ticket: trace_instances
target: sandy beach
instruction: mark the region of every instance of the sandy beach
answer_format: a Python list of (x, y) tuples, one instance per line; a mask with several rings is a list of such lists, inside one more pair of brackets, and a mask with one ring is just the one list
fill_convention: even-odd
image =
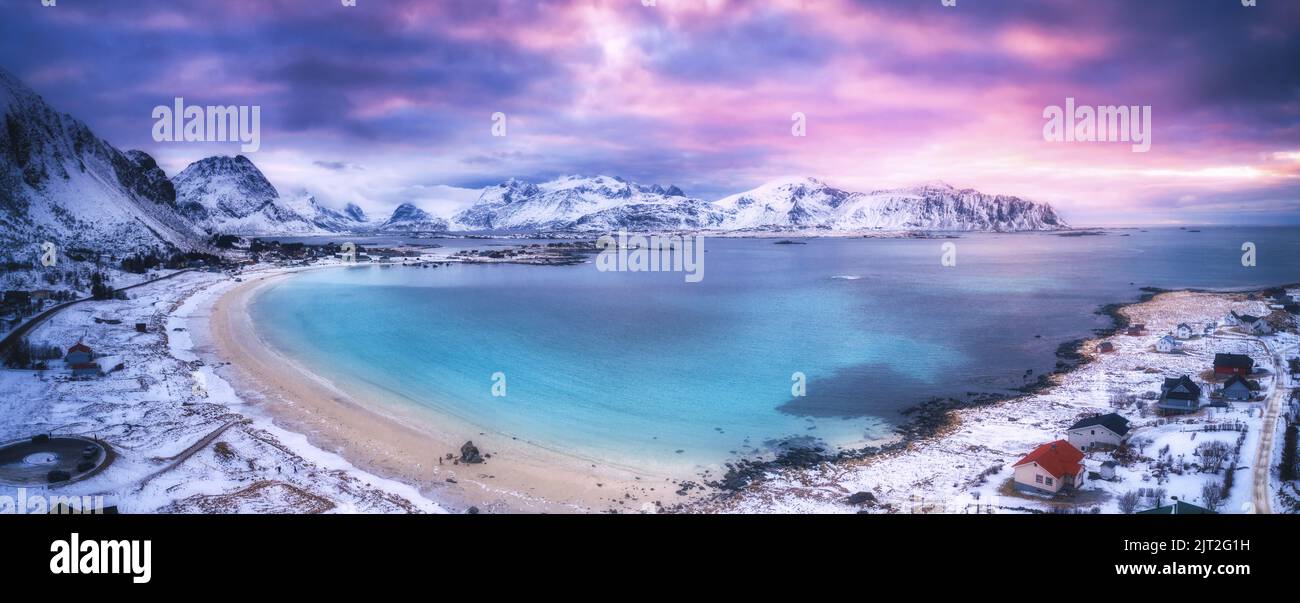
[[(282, 270), (248, 278), (215, 300), (207, 322), (216, 363), (229, 362), (220, 370), (241, 397), (256, 405), (287, 430), (304, 434), (313, 445), (341, 455), (367, 471), (408, 484), (455, 512), (473, 507), (489, 512), (656, 512), (657, 505), (681, 502), (675, 482), (690, 476), (655, 475), (582, 459), (481, 429), (455, 417), (402, 411), (397, 405), (378, 402), (380, 392), (346, 391), (276, 352), (257, 335), (247, 306), (263, 287), (293, 275)], [(447, 454), (458, 458), (463, 443), (471, 440), (487, 458), (480, 464), (454, 464)]]
[[(547, 449), (399, 399), (385, 391), (366, 391), (363, 385), (338, 386), (281, 355), (259, 337), (247, 309), (262, 288), (292, 276), (293, 272), (278, 269), (245, 274), (245, 281), (226, 289), (192, 328), (209, 332), (210, 362), (239, 395), (286, 430), (304, 435), (312, 445), (339, 455), (367, 472), (411, 486), (454, 513), (474, 507), (483, 512), (655, 512), (666, 510), (700, 512), (853, 512), (843, 497), (857, 491), (872, 492), (881, 504), (876, 510), (931, 509), (936, 500), (947, 512), (960, 512), (964, 505), (993, 501), (1003, 510), (1049, 509), (1051, 502), (1002, 497), (1008, 468), (1021, 452), (1055, 437), (1081, 414), (1103, 411), (1116, 387), (1137, 391), (1151, 387), (1172, 370), (1197, 374), (1215, 351), (1261, 352), (1258, 341), (1225, 332), (1188, 342), (1186, 354), (1155, 354), (1153, 340), (1183, 320), (1205, 325), (1233, 310), (1264, 312), (1266, 307), (1239, 294), (1176, 292), (1122, 307), (1124, 318), (1149, 325), (1142, 337), (1110, 336), (1086, 341), (1081, 348), (1090, 361), (1054, 377), (1047, 389), (990, 406), (956, 411), (953, 426), (900, 450), (861, 461), (825, 464), (811, 470), (775, 471), (754, 487), (719, 498), (713, 489), (689, 489), (689, 495), (678, 494), (681, 481), (703, 482), (699, 475), (655, 475)], [(1251, 426), (1246, 447), (1255, 447), (1259, 420), (1256, 407), (1241, 405), (1195, 421), (1239, 421)], [(1131, 418), (1155, 439), (1179, 445), (1178, 426), (1131, 412)], [(470, 440), (488, 457), (483, 464), (454, 464), (465, 441)], [(1107, 484), (1095, 493), (1095, 505), (1109, 510), (1123, 486)], [(1116, 344), (1117, 353), (1100, 355), (1094, 349), (1103, 338)], [(1140, 481), (1147, 466), (1138, 463), (1131, 479)], [(1190, 481), (1175, 488), (1190, 494), (1197, 486)], [(1249, 495), (1235, 492), (1232, 504), (1245, 503)]]

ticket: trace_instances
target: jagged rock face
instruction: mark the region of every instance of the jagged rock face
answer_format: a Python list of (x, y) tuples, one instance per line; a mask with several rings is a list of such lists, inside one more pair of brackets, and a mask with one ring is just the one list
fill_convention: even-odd
[(958, 190), (943, 183), (865, 193), (849, 192), (827, 186), (814, 178), (771, 182), (750, 191), (719, 200), (716, 205), (727, 211), (724, 229), (819, 229), (832, 231), (899, 230), (1004, 231), (1060, 229), (1067, 226), (1049, 205), (1035, 203), (1011, 196), (983, 194), (971, 189)]
[(832, 227), (845, 230), (860, 229), (904, 229), (970, 231), (1005, 231), (1054, 230), (1068, 227), (1050, 205), (1031, 202), (1014, 196), (984, 194), (971, 189), (958, 189), (941, 184), (873, 192), (855, 196), (841, 207)]
[(125, 157), (130, 163), (126, 165), (115, 163), (118, 172), (119, 180), (123, 185), (143, 198), (150, 199), (157, 203), (173, 206), (176, 204), (176, 192), (172, 182), (149, 154), (139, 150), (130, 150), (125, 153)]
[(348, 203), (345, 208), (343, 214), (356, 223), (364, 223), (368, 221), (367, 216), (362, 208), (353, 203)]
[(123, 153), (98, 137), (83, 123), (50, 107), (45, 101), (9, 73), (0, 68), (0, 223), (3, 227), (0, 242), (6, 250), (19, 250), (47, 239), (62, 248), (76, 248), (114, 253), (124, 253), (147, 250), (192, 249), (205, 247), (203, 234), (174, 210), (175, 194), (168, 179), (152, 158), (142, 152)]
[(284, 198), (251, 160), (240, 154), (234, 157), (220, 156), (210, 157), (193, 163), (174, 178), (178, 207), (183, 214), (210, 233), (235, 234), (320, 234), (358, 230), (364, 227), (364, 220), (358, 220), (347, 214), (323, 206), (306, 190)]
[(441, 218), (436, 217), (410, 203), (404, 203), (397, 207), (389, 219), (378, 226), (377, 230), (391, 232), (444, 232), (448, 230), (448, 222)]
[(688, 198), (679, 188), (636, 184), (617, 177), (601, 176), (589, 177), (569, 176), (538, 184), (527, 183), (512, 179), (484, 190), (475, 204), (454, 216), (453, 221), (459, 228), (467, 230), (545, 230), (600, 229), (635, 223), (690, 224), (710, 221), (706, 205), (701, 201)]

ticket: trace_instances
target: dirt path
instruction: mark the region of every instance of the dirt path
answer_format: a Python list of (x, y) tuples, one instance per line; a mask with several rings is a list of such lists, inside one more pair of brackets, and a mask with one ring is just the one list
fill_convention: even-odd
[(227, 422), (193, 444), (180, 453), (165, 460), (172, 461), (164, 467), (142, 479), (137, 485), (137, 490), (141, 488), (154, 478), (178, 466), (194, 454), (203, 449), (228, 429), (237, 424), (247, 421), (247, 419), (235, 419)]

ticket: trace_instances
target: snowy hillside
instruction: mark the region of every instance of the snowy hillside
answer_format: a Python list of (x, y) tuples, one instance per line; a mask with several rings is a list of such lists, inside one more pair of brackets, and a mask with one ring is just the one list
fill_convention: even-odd
[(43, 99), (10, 74), (0, 69), (0, 160), (0, 249), (20, 256), (43, 241), (51, 241), (63, 249), (81, 249), (114, 253), (171, 249), (195, 249), (203, 246), (206, 236), (176, 212), (175, 190), (149, 154), (139, 151), (122, 152), (94, 135), (84, 123), (47, 105)]
[(833, 188), (812, 177), (773, 181), (749, 191), (721, 199), (715, 204), (728, 215), (722, 227), (729, 230), (750, 229), (817, 228), (831, 231), (888, 230), (1014, 231), (1059, 229), (1067, 226), (1049, 205), (1036, 203), (1011, 196), (987, 195), (971, 189), (956, 189), (945, 184), (929, 184), (915, 187), (860, 193)]
[(365, 217), (358, 207), (353, 214), (335, 211), (320, 205), (310, 193), (303, 191), (284, 198), (247, 156), (214, 156), (192, 163), (173, 178), (178, 206), (184, 215), (210, 233), (253, 235), (282, 234), (322, 234), (363, 229), (366, 222), (357, 220), (355, 216)]
[(852, 196), (838, 208), (831, 228), (843, 230), (868, 229), (971, 230), (982, 231), (1016, 231), (1061, 229), (1068, 227), (1050, 205), (1032, 202), (1014, 196), (989, 195), (970, 189), (956, 189), (944, 183), (916, 187), (879, 191)]
[(485, 189), (473, 206), (456, 214), (452, 221), (457, 228), (467, 230), (545, 230), (633, 228), (638, 224), (666, 224), (688, 228), (702, 227), (721, 220), (711, 216), (711, 207), (703, 201), (688, 198), (679, 188), (636, 184), (617, 177), (603, 176), (588, 177), (568, 176), (539, 184), (528, 183), (513, 179)]
[(476, 204), (453, 217), (453, 227), (464, 230), (557, 230), (606, 231), (624, 228), (631, 230), (728, 230), (849, 232), (867, 230), (925, 230), (996, 231), (1049, 230), (1067, 227), (1050, 206), (1009, 196), (984, 194), (970, 189), (958, 189), (941, 184), (863, 193), (841, 190), (809, 177), (781, 179), (711, 203), (685, 196), (677, 187), (646, 186), (607, 176), (587, 177), (570, 176), (538, 184), (513, 180), (485, 189)]
[(839, 208), (855, 194), (830, 187), (815, 178), (792, 178), (773, 181), (751, 190), (717, 200), (714, 205), (726, 214), (723, 227), (730, 230), (752, 228), (791, 228), (795, 229), (825, 227), (834, 224)]
[(434, 216), (410, 203), (404, 203), (397, 207), (389, 219), (377, 226), (376, 230), (383, 232), (446, 232), (449, 227), (446, 220)]

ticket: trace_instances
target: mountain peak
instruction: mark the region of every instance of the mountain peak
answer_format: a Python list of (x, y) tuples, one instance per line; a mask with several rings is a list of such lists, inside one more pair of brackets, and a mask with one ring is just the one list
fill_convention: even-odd
[(443, 232), (448, 230), (449, 226), (447, 221), (431, 214), (409, 202), (404, 202), (395, 209), (390, 218), (377, 228), (381, 231), (417, 232)]

